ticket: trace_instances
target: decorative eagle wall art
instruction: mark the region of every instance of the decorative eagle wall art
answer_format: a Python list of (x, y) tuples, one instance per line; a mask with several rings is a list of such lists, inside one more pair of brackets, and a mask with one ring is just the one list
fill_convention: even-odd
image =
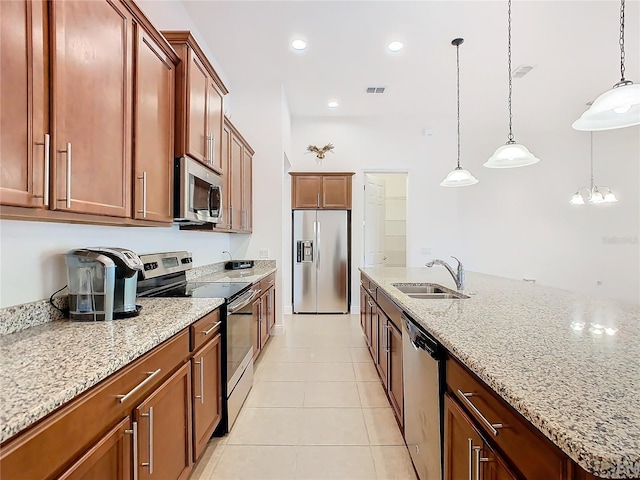
[(308, 145), (306, 149), (309, 152), (315, 152), (318, 159), (324, 159), (326, 153), (333, 150), (334, 149), (334, 145), (330, 143), (328, 143), (328, 144), (321, 148), (318, 147), (314, 145)]

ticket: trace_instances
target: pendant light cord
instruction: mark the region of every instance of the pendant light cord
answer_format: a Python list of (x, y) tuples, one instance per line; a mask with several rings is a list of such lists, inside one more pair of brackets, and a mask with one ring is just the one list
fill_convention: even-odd
[(511, 0), (509, 0), (508, 3), (508, 80), (508, 84), (509, 88), (508, 97), (509, 123), (509, 128), (508, 143), (510, 144), (515, 143), (512, 128), (512, 73), (511, 50)]
[(456, 46), (456, 55), (457, 77), (457, 168), (460, 169), (460, 73), (459, 50), (459, 43)]
[(590, 151), (591, 171), (591, 177), (590, 182), (591, 192), (593, 192), (594, 184), (594, 173), (593, 152), (593, 133), (591, 130), (590, 135)]
[(625, 82), (625, 60), (624, 37), (624, 32), (625, 10), (625, 0), (621, 0), (620, 19), (620, 35), (619, 39), (620, 49), (620, 64), (621, 78), (621, 82)]

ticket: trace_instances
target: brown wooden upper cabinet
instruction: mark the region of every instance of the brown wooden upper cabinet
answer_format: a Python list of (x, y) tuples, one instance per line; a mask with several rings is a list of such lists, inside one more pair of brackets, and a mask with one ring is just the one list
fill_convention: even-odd
[(300, 172), (290, 172), (292, 179), (292, 209), (351, 209), (352, 201), (352, 180), (353, 172), (308, 173)]
[(180, 157), (187, 155), (209, 167), (219, 174), (223, 174), (223, 96), (229, 92), (189, 31), (164, 31), (163, 34), (176, 51), (182, 61), (177, 67), (176, 94), (176, 117), (175, 156)]
[(223, 223), (216, 226), (216, 230), (227, 230), (242, 233), (250, 233), (252, 229), (252, 160), (255, 152), (233, 124), (225, 116), (224, 120), (222, 141), (223, 163), (222, 169), (223, 173), (224, 196), (223, 201), (224, 206)]
[(173, 106), (173, 74), (178, 58), (169, 45), (131, 0), (102, 0), (90, 2), (53, 2), (25, 1), (0, 3), (2, 46), (1, 92), (2, 98), (0, 152), (2, 158), (0, 191), (3, 217), (120, 224), (132, 222), (131, 218), (170, 222)]

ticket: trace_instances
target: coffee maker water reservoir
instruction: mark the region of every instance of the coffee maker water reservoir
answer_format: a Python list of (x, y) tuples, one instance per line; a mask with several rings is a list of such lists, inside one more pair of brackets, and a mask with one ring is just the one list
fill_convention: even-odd
[(65, 254), (68, 280), (70, 319), (74, 320), (89, 321), (110, 320), (138, 315), (141, 307), (136, 304), (136, 293), (138, 272), (143, 269), (143, 264), (137, 255), (130, 250), (119, 248), (98, 247), (92, 248), (71, 250)]

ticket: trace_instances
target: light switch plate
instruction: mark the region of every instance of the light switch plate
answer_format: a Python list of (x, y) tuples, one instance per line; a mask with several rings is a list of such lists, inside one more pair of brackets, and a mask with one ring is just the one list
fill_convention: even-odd
[(260, 249), (259, 252), (259, 258), (262, 259), (268, 259), (269, 257), (269, 250), (267, 249)]

